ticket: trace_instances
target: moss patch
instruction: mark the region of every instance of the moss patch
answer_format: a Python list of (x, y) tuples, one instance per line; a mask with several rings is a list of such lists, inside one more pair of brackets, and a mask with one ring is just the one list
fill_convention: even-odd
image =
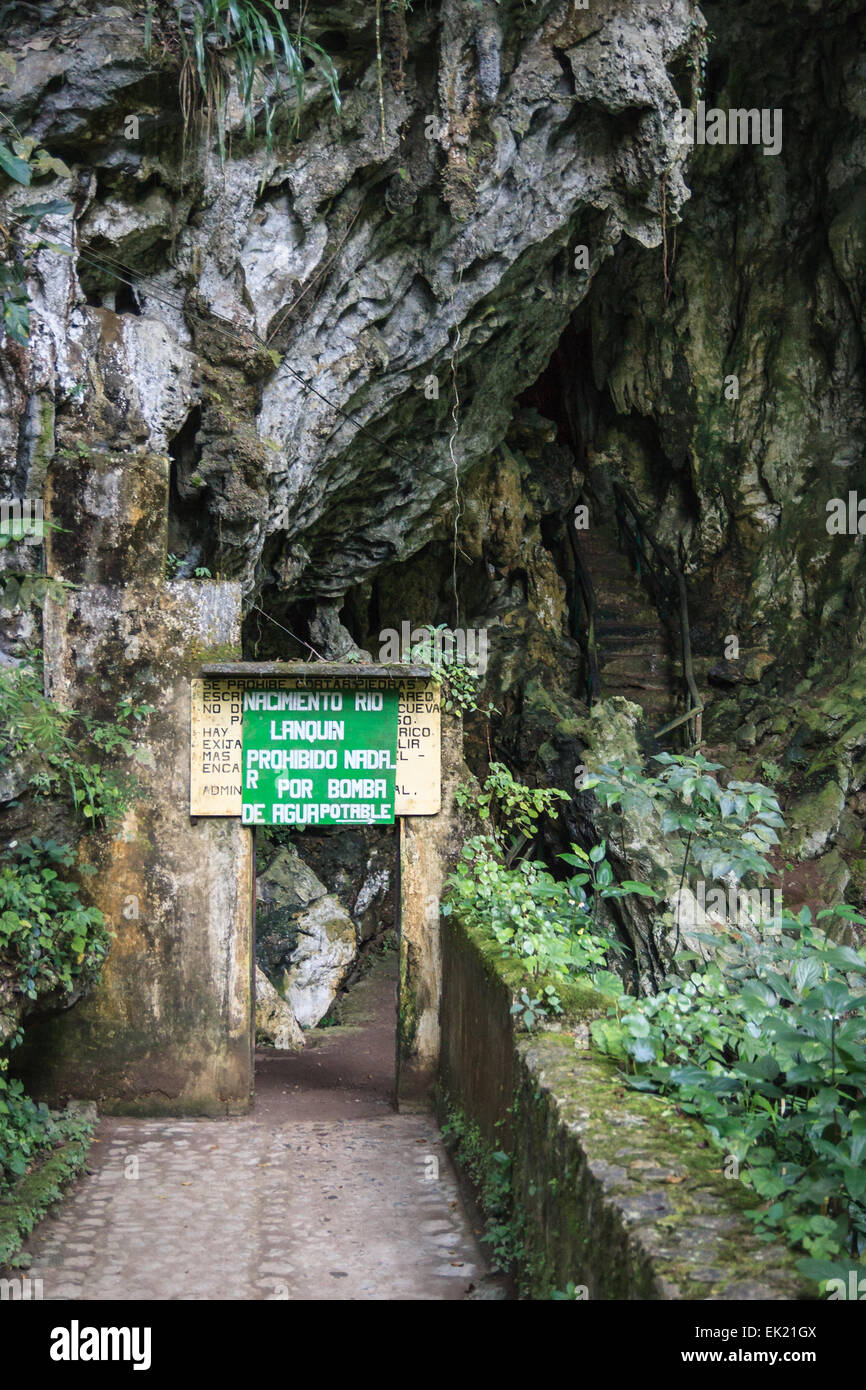
[(64, 1187), (83, 1170), (90, 1145), (90, 1140), (75, 1140), (57, 1148), (31, 1173), (22, 1178), (10, 1196), (0, 1202), (0, 1267), (7, 1263), (19, 1250), (23, 1241), (54, 1203), (61, 1198)]

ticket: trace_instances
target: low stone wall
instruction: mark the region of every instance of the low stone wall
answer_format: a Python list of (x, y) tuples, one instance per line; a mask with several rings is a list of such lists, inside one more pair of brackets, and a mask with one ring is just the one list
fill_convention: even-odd
[(803, 1299), (811, 1296), (786, 1248), (758, 1240), (747, 1212), (755, 1199), (740, 1183), (724, 1179), (724, 1158), (698, 1123), (679, 1114), (671, 1101), (631, 1090), (618, 1080), (615, 1066), (591, 1052), (589, 1045), (570, 1033), (515, 1034), (510, 1013), (511, 993), (489, 941), (449, 917), (442, 926), (443, 982), (439, 1092), (442, 1111), (477, 1130), (486, 1145), (511, 1155), (511, 1216), (517, 1280), (525, 1297), (544, 1298), (572, 1283), (586, 1288), (589, 1299)]

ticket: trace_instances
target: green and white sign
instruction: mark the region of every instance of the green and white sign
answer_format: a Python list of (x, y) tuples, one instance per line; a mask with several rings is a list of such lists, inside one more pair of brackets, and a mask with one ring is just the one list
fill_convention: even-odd
[(399, 692), (396, 687), (377, 690), (288, 689), (277, 684), (244, 690), (242, 738), (242, 822), (251, 825), (311, 825), (392, 824), (395, 816)]

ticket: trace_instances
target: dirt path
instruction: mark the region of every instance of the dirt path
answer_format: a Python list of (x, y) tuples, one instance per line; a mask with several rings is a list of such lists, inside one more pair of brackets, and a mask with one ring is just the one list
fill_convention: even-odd
[(394, 1113), (394, 955), (378, 960), (374, 971), (347, 996), (343, 1027), (316, 1032), (303, 1055), (260, 1054), (255, 1114), (232, 1121), (103, 1119), (88, 1173), (30, 1240), (31, 1278), (42, 1278), (44, 1299), (461, 1299), (485, 1273), (485, 1263), (459, 1196), (456, 1180), (431, 1117)]

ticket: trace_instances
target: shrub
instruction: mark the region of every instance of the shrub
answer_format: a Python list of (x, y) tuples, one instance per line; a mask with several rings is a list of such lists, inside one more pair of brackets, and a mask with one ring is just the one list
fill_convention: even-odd
[[(605, 1019), (591, 1024), (595, 1045), (625, 1063), (631, 1086), (675, 1096), (682, 1110), (700, 1117), (716, 1144), (728, 1155), (729, 1176), (737, 1176), (763, 1200), (753, 1217), (768, 1240), (779, 1233), (804, 1253), (801, 1271), (821, 1280), (842, 1276), (866, 1254), (866, 1107), (866, 951), (839, 945), (815, 924), (807, 907), (796, 917), (787, 911), (757, 940), (732, 930), (700, 938), (705, 956), (685, 953), (677, 959), (684, 972), (669, 977), (659, 995), (639, 999), (619, 994)], [(817, 914), (826, 926), (836, 918), (866, 924), (851, 908), (836, 907)], [(607, 989), (616, 994), (614, 977), (606, 978)]]
[(29, 786), (38, 794), (57, 797), (69, 792), (74, 810), (92, 825), (110, 825), (120, 818), (134, 790), (131, 776), (98, 760), (98, 754), (118, 754), (144, 761), (148, 752), (134, 741), (134, 732), (152, 710), (152, 706), (125, 699), (118, 702), (114, 721), (101, 721), (84, 711), (64, 710), (44, 695), (40, 663), (33, 655), (16, 668), (0, 673), (0, 768), (21, 759), (29, 763)]
[(91, 1122), (76, 1114), (56, 1114), (43, 1104), (38, 1104), (24, 1094), (22, 1082), (7, 1079), (3, 1074), (4, 1066), (0, 1062), (0, 1197), (6, 1195), (20, 1178), (30, 1171), (45, 1154), (57, 1145), (68, 1140), (84, 1138), (92, 1128)]
[(70, 993), (82, 977), (96, 972), (108, 949), (108, 935), (100, 909), (82, 904), (77, 883), (60, 875), (76, 861), (71, 847), (33, 837), (28, 841), (10, 846), (14, 861), (0, 867), (0, 958), (4, 975), (13, 977), (17, 991), (34, 1001), (40, 992), (57, 989)]
[(503, 848), (509, 835), (518, 835), (530, 840), (537, 832), (538, 822), (542, 815), (556, 815), (556, 800), (568, 800), (567, 794), (557, 789), (532, 788), (518, 782), (505, 765), (499, 762), (490, 762), (488, 775), (480, 792), (476, 793), (469, 785), (462, 784), (455, 790), (455, 798), (458, 805), (472, 809), (483, 822), (489, 822), (494, 837)]
[(497, 857), (495, 844), (489, 837), (475, 837), (464, 846), (459, 863), (446, 882), (448, 895), (441, 909), (446, 916), (452, 912), (469, 927), (480, 927), (493, 934), (504, 956), (518, 959), (524, 966), (527, 979), (535, 981), (544, 973), (563, 979), (604, 964), (610, 944), (591, 933), (592, 917), (580, 883), (556, 881), (543, 864), (521, 861), (516, 868), (507, 868)]
[[(27, 345), (30, 332), (30, 299), (26, 282), (35, 253), (47, 245), (62, 253), (67, 249), (37, 238), (25, 244), (20, 235), (26, 230), (33, 234), (47, 215), (72, 213), (74, 207), (70, 202), (55, 199), (18, 206), (6, 214), (0, 228), (0, 327), (16, 344)], [(0, 113), (0, 172), (19, 185), (29, 187), (34, 177), (49, 175), (71, 177), (66, 165), (41, 148), (35, 139), (23, 136), (8, 118)]]
[[(21, 842), (11, 841), (0, 868), (0, 981), (9, 1006), (0, 1019), (0, 1040), (16, 1029), (10, 1045), (20, 1042), (20, 998), (33, 1002), (42, 994), (56, 993), (62, 1001), (96, 977), (108, 950), (109, 936), (101, 911), (83, 903), (72, 870), (77, 858), (71, 846), (33, 835)], [(39, 661), (32, 657), (0, 675), (0, 768), (14, 766), (36, 797), (67, 798), (74, 814), (90, 827), (110, 825), (121, 816), (134, 790), (131, 777), (106, 763), (116, 755), (147, 757), (134, 740), (134, 727), (145, 719), (151, 707), (126, 700), (119, 702), (115, 721), (101, 721), (84, 711), (63, 710), (44, 695)], [(89, 1127), (78, 1118), (56, 1116), (24, 1095), (20, 1082), (7, 1080), (8, 1057), (0, 1055), (0, 1193), (31, 1170), (37, 1158), (66, 1138), (83, 1137)]]

